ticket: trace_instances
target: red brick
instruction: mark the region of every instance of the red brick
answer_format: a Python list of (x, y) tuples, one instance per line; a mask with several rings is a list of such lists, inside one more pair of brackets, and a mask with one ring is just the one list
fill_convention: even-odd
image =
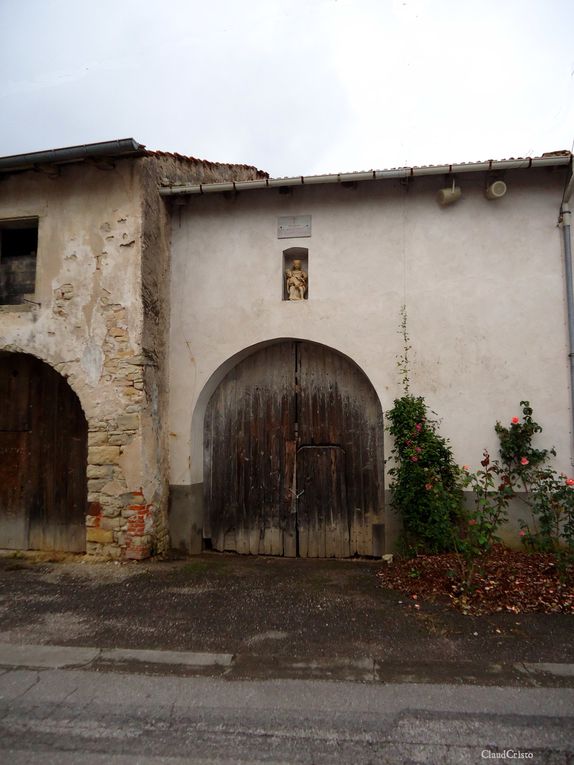
[(101, 515), (102, 511), (102, 507), (100, 503), (98, 502), (90, 502), (88, 505), (88, 515), (96, 516), (97, 515)]

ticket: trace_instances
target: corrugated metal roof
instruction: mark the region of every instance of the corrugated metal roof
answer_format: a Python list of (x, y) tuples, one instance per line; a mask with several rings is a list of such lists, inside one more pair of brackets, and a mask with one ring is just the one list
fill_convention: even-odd
[[(441, 169), (445, 167), (472, 167), (475, 165), (483, 166), (488, 163), (509, 162), (519, 162), (530, 163), (535, 159), (558, 157), (572, 157), (571, 151), (565, 150), (556, 150), (558, 151), (546, 152), (538, 157), (513, 157), (460, 162), (452, 163), (431, 164), (395, 167), (380, 169), (374, 169), (354, 171), (345, 171), (332, 174), (333, 175), (342, 175), (356, 176), (362, 174), (370, 174), (374, 172), (401, 171), (407, 169), (415, 171), (438, 168)], [(282, 179), (277, 176), (276, 180)], [(304, 176), (307, 177), (316, 177), (314, 176)]]

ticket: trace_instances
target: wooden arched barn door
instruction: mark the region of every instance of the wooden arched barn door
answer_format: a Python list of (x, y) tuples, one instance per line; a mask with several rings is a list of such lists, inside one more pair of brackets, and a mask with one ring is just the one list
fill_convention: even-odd
[(78, 399), (64, 378), (43, 362), (26, 354), (0, 353), (0, 544), (1, 548), (71, 551), (85, 551), (85, 518), (87, 506), (87, 423)]
[(206, 411), (204, 434), (204, 537), (210, 538), (213, 549), (244, 553), (312, 557), (346, 557), (354, 554), (373, 555), (373, 539), (380, 553), (383, 512), (383, 490), (382, 413), (376, 392), (362, 371), (346, 357), (324, 346), (304, 341), (284, 341), (255, 352), (230, 371), (213, 394)]

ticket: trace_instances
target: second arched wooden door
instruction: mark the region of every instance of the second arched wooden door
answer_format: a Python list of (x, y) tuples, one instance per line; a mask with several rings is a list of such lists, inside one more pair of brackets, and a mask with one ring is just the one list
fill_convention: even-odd
[(379, 400), (368, 378), (351, 360), (328, 347), (309, 342), (292, 340), (270, 345), (252, 354), (231, 370), (216, 389), (207, 407), (204, 431), (204, 533), (215, 550), (232, 550), (242, 553), (313, 557), (346, 557), (354, 554), (373, 555), (373, 526), (381, 527), (383, 508), (383, 484), (382, 415)]

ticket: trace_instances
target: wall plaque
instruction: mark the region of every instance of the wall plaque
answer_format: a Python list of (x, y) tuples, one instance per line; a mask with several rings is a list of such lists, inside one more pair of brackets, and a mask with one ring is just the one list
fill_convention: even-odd
[(279, 239), (290, 238), (294, 238), (311, 237), (311, 215), (301, 215), (297, 216), (283, 216), (278, 218), (278, 233), (277, 235)]

